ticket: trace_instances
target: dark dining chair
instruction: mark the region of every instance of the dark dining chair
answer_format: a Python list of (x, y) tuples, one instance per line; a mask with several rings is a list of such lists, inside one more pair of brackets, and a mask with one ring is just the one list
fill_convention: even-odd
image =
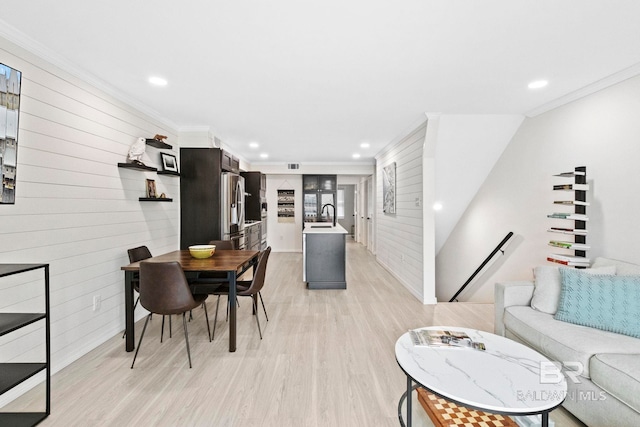
[(144, 325), (131, 367), (132, 370), (150, 318), (153, 313), (165, 315), (182, 314), (186, 346), (190, 368), (192, 367), (191, 360), (186, 317), (186, 313), (200, 305), (204, 307), (207, 326), (207, 333), (211, 342), (209, 322), (205, 301), (208, 295), (193, 295), (181, 266), (178, 262), (152, 262), (142, 261), (140, 265), (140, 304), (149, 311)]
[[(141, 261), (152, 257), (150, 250), (145, 246), (140, 246), (127, 250), (130, 263)], [(133, 277), (133, 287), (135, 291), (139, 294), (139, 272), (134, 272)], [(138, 296), (134, 304), (134, 310), (136, 308), (140, 298), (138, 294)]]
[[(252, 280), (248, 281), (238, 281), (236, 287), (237, 291), (236, 294), (238, 297), (243, 296), (251, 297), (253, 305), (253, 312), (256, 318), (260, 338), (262, 339), (262, 335), (259, 320), (257, 302), (258, 296), (264, 285), (265, 281), (267, 262), (272, 248), (269, 246), (259, 254), (257, 267), (253, 275)], [(212, 293), (219, 296), (216, 305), (216, 311), (212, 336), (214, 340), (217, 321), (218, 308), (219, 310), (220, 295), (229, 295), (229, 283), (224, 283)], [(263, 302), (263, 308), (266, 316), (266, 310)]]
[[(140, 246), (127, 250), (130, 263), (141, 261), (148, 259), (152, 257), (151, 253), (147, 246)], [(133, 307), (134, 311), (140, 299), (139, 294), (139, 272), (133, 272), (133, 280), (132, 282), (134, 290), (138, 293), (138, 296), (135, 302)], [(170, 315), (169, 317), (169, 333), (170, 339), (172, 336), (172, 323)], [(163, 315), (162, 324), (161, 343), (163, 338), (164, 326), (165, 318)], [(127, 332), (125, 331), (122, 338), (125, 338)]]

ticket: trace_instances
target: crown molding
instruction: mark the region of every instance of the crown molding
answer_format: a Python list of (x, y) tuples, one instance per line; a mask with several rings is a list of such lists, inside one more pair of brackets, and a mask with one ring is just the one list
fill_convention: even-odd
[(640, 75), (640, 62), (629, 67), (592, 83), (584, 87), (548, 102), (525, 113), (525, 117), (535, 117), (556, 108), (592, 94), (599, 91), (633, 77)]
[(85, 70), (22, 32), (0, 18), (0, 36), (40, 58), (88, 84), (137, 110), (177, 132), (179, 126), (175, 123), (162, 115), (154, 109), (127, 95), (110, 84)]

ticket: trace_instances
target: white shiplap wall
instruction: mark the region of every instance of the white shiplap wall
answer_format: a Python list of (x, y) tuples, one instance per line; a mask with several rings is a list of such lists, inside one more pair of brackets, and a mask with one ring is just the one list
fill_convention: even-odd
[[(375, 239), (377, 261), (398, 278), (418, 299), (423, 300), (423, 210), (422, 203), (416, 204), (416, 199), (421, 201), (423, 196), (423, 149), (426, 133), (426, 120), (398, 142), (389, 146), (384, 152), (377, 156), (376, 176)], [(396, 214), (383, 214), (383, 168), (393, 162), (396, 162)]]
[[(179, 178), (119, 168), (117, 162), (125, 162), (130, 145), (140, 136), (151, 137), (157, 133), (168, 135), (174, 155), (178, 154), (177, 133), (167, 126), (0, 37), (0, 62), (22, 71), (21, 107), (19, 121), (16, 201), (14, 205), (0, 205), (0, 263), (49, 263), (51, 276), (51, 335), (53, 371), (59, 370), (122, 330), (124, 325), (123, 273), (119, 267), (128, 263), (126, 249), (146, 244), (154, 254), (176, 249), (179, 245)], [(42, 307), (42, 272), (0, 279), (0, 311), (30, 311)], [(0, 361), (39, 361), (44, 353), (44, 333), (41, 323), (0, 338)], [(174, 199), (173, 203), (144, 203), (137, 200), (145, 193), (145, 178), (155, 179), (158, 193), (164, 192)], [(159, 150), (147, 146), (144, 163), (159, 167)], [(37, 381), (37, 379), (0, 398), (0, 407)], [(102, 298), (101, 309), (93, 312), (93, 299), (97, 294)]]

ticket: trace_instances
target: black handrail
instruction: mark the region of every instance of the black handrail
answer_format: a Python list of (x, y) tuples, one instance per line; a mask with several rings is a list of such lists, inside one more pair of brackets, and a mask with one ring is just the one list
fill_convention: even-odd
[(504, 251), (501, 250), (502, 246), (513, 236), (513, 232), (509, 232), (505, 237), (482, 263), (461, 287), (449, 301), (450, 302), (454, 302), (459, 294), (464, 290), (475, 277), (483, 268), (493, 257), (498, 251), (502, 252), (504, 255)]

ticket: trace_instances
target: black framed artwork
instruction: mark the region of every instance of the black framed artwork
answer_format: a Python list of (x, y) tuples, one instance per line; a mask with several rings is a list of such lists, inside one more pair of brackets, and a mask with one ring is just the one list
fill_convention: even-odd
[(1, 176), (0, 191), (0, 204), (15, 204), (15, 195), (17, 164), (18, 128), (19, 111), (20, 105), (21, 72), (6, 65), (0, 63), (0, 172)]
[(179, 173), (178, 172), (177, 160), (175, 156), (167, 153), (160, 153), (163, 167), (163, 171), (167, 171)]

